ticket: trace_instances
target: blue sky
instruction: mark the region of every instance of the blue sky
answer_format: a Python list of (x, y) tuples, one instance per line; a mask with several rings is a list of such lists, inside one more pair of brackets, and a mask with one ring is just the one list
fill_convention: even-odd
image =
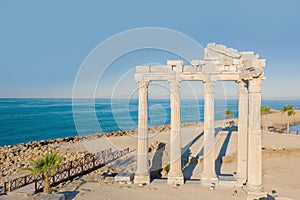
[[(204, 46), (209, 42), (221, 43), (242, 51), (252, 50), (261, 55), (261, 57), (267, 59), (267, 65), (265, 73), (267, 79), (263, 84), (263, 99), (300, 99), (300, 84), (298, 83), (300, 72), (300, 42), (298, 38), (300, 34), (300, 2), (295, 0), (283, 1), (160, 1), (76, 1), (72, 0), (66, 1), (37, 1), (28, 0), (24, 1), (0, 0), (0, 97), (71, 97), (75, 78), (81, 64), (89, 53), (101, 42), (113, 35), (129, 29), (145, 27), (160, 27), (172, 29), (184, 33)], [(112, 86), (127, 71), (128, 76), (116, 91), (115, 97), (122, 97), (126, 92), (126, 85), (136, 84), (130, 78), (133, 73), (132, 69), (137, 65), (148, 63), (165, 63), (167, 59), (177, 57), (168, 53), (151, 50), (139, 52), (133, 52), (123, 56), (118, 60), (114, 62), (104, 75), (102, 81), (106, 87), (97, 89), (97, 97), (111, 97)], [(219, 82), (220, 91), (225, 90), (228, 97), (234, 97), (237, 93), (236, 85), (232, 83), (225, 83), (225, 87)], [(203, 87), (199, 82), (199, 95)], [(182, 96), (189, 98), (188, 92)], [(197, 83), (191, 83), (197, 88)]]

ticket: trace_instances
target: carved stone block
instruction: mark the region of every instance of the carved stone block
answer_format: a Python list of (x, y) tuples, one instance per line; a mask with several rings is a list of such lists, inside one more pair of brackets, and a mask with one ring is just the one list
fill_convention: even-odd
[(150, 71), (149, 67), (150, 68), (149, 66), (136, 66), (136, 72), (139, 73), (149, 73)]
[(165, 72), (172, 71), (172, 66), (150, 66), (150, 72)]

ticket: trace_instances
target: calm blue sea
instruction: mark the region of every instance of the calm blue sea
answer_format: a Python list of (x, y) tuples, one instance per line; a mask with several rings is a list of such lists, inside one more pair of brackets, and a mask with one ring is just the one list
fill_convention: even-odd
[[(138, 101), (134, 99), (129, 100), (101, 99), (92, 100), (90, 99), (79, 99), (75, 101), (74, 107), (72, 107), (72, 99), (36, 99), (2, 98), (0, 101), (0, 146), (16, 144), (48, 139), (54, 139), (59, 137), (63, 137), (89, 134), (99, 132), (107, 132), (119, 130), (132, 129), (137, 128), (137, 117)], [(170, 115), (169, 100), (162, 100), (154, 99), (149, 101), (149, 125), (152, 126), (166, 124), (170, 124)], [(203, 121), (203, 108), (204, 104), (203, 100), (181, 100), (181, 122), (192, 122)], [(222, 113), (228, 108), (233, 110), (235, 117), (238, 117), (237, 108), (237, 100), (216, 100), (215, 105), (215, 119), (223, 119)], [(284, 105), (290, 104), (295, 105), (296, 109), (300, 109), (300, 101), (263, 101), (262, 105), (268, 105), (274, 109), (280, 109)], [(76, 118), (76, 124), (74, 121)]]

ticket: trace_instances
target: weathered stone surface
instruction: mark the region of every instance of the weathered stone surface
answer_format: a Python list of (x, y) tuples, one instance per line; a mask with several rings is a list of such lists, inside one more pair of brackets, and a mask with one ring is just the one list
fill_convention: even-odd
[(209, 43), (206, 48), (207, 49), (211, 51), (212, 52), (220, 53), (231, 57), (234, 58), (238, 58), (240, 57), (240, 53), (236, 50), (231, 48), (227, 48), (226, 46), (221, 44)]
[(136, 68), (136, 72), (143, 73), (149, 73), (150, 71), (150, 67), (148, 66), (137, 66)]
[(183, 71), (183, 72), (188, 73), (196, 73), (196, 67), (194, 66), (184, 66)]
[(167, 65), (176, 65), (174, 66), (179, 65), (183, 65), (183, 60), (167, 60)]
[(204, 150), (204, 160), (202, 176), (202, 180), (205, 180), (212, 181), (216, 179), (215, 166), (215, 153), (214, 146), (215, 142), (214, 121), (214, 94), (215, 82), (211, 81), (208, 81), (204, 83), (204, 142), (203, 146)]
[(202, 64), (208, 63), (208, 61), (202, 60), (194, 60), (190, 61), (191, 65), (195, 66), (200, 65), (204, 65)]
[(220, 59), (220, 54), (217, 52), (213, 51), (209, 49), (205, 49), (204, 52), (204, 56), (205, 60), (216, 60)]
[(65, 198), (64, 194), (51, 194), (47, 195), (41, 196), (40, 200), (65, 200)]
[(165, 72), (172, 71), (172, 67), (170, 66), (151, 66), (150, 68), (150, 72)]
[(236, 72), (237, 71), (237, 67), (232, 65), (230, 67), (229, 65), (228, 71), (231, 72)]
[(134, 175), (133, 173), (125, 172), (122, 172), (118, 173), (115, 177), (115, 181), (118, 182), (129, 182), (133, 180), (134, 176)]
[(258, 55), (255, 55), (254, 52), (241, 52), (241, 59), (257, 59), (258, 57)]
[[(215, 77), (212, 77), (212, 80), (220, 80), (224, 81), (229, 80), (249, 80), (253, 78), (263, 78), (264, 74), (263, 69), (265, 66), (265, 59), (258, 59), (259, 55), (252, 52), (239, 52), (235, 49), (229, 48), (224, 45), (211, 43), (204, 49), (204, 60), (191, 60), (191, 66), (184, 66), (182, 60), (168, 60), (166, 66), (143, 66), (138, 66), (136, 71), (135, 78), (138, 81), (157, 81), (161, 80), (168, 81), (172, 79), (185, 80), (198, 80), (202, 81), (204, 78), (201, 74), (214, 74)], [(229, 72), (227, 73), (221, 73), (223, 72)]]
[(241, 64), (241, 60), (239, 59), (233, 59), (233, 64), (236, 65), (240, 65)]
[(170, 141), (172, 141), (170, 144), (170, 170), (168, 176), (168, 183), (171, 184), (182, 184), (184, 183), (184, 179), (182, 171), (181, 156), (181, 140), (180, 111), (180, 82), (176, 80), (177, 81), (170, 81), (170, 96), (171, 118), (171, 126)]
[(205, 73), (219, 72), (220, 71), (220, 67), (219, 69), (215, 64), (211, 63), (207, 63), (209, 64), (204, 64), (202, 67), (202, 72)]
[(230, 186), (232, 187), (236, 185), (237, 183), (236, 179), (232, 176), (221, 176), (217, 177), (219, 178), (219, 185), (226, 186)]
[(148, 113), (148, 83), (143, 82), (139, 82), (139, 96), (138, 117), (138, 136), (137, 157), (137, 169), (135, 175), (134, 182), (139, 184), (144, 183), (150, 183), (150, 175), (148, 167)]

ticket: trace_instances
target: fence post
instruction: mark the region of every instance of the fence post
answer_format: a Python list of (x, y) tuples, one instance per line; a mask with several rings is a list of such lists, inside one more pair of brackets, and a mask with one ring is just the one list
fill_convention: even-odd
[(12, 190), (11, 185), (11, 180), (9, 180), (8, 185), (9, 183), (8, 187), (8, 191), (11, 192), (11, 188)]
[(73, 166), (73, 161), (70, 162), (70, 168), (69, 166), (68, 173), (70, 179), (71, 176), (71, 170)]
[(35, 193), (37, 190), (37, 178), (34, 183)]
[(7, 191), (7, 182), (4, 182), (4, 193), (8, 192)]
[(70, 174), (71, 168), (69, 168), (67, 169), (68, 175), (68, 179), (70, 179)]

